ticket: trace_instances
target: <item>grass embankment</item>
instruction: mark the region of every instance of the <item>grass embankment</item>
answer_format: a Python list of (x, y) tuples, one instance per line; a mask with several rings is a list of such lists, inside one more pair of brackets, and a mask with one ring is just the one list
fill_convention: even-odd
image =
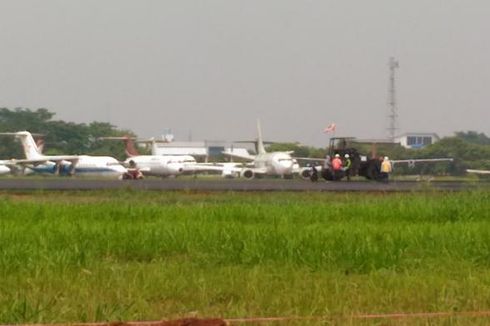
[(195, 311), (200, 316), (235, 317), (239, 316), (344, 315), (368, 312), (393, 312), (490, 310), (490, 192), (391, 194), (368, 194), (294, 193), (220, 194), (166, 193), (118, 191), (86, 193), (47, 193), (0, 196), (0, 323), (126, 320), (145, 320), (185, 316)]

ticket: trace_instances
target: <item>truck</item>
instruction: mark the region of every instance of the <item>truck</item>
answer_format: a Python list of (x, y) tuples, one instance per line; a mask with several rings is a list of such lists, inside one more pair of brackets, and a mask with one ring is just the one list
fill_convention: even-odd
[[(351, 161), (350, 173), (350, 176), (362, 176), (369, 180), (381, 181), (382, 178), (380, 173), (382, 158), (376, 156), (376, 144), (381, 143), (387, 143), (389, 142), (371, 141), (364, 143), (371, 143), (372, 148), (370, 157), (361, 154), (352, 144), (357, 140), (353, 137), (330, 137), (327, 153), (327, 157), (333, 158), (338, 153), (342, 159), (347, 153)], [(329, 181), (338, 181), (346, 176), (346, 171), (342, 171), (335, 173), (330, 169), (325, 167), (325, 163), (326, 159), (320, 159), (316, 162), (323, 162), (323, 165), (317, 165), (303, 171), (301, 176), (312, 181), (317, 181), (320, 176)], [(447, 162), (452, 162), (454, 158), (429, 158), (427, 159), (416, 159), (394, 160), (390, 160), (393, 166), (397, 164), (408, 164), (409, 167), (413, 167), (417, 163), (426, 162), (424, 163)]]

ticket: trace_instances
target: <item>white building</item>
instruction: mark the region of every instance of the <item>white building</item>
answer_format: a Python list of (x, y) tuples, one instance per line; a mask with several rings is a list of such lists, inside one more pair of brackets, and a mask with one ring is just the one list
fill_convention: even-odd
[(400, 143), (403, 147), (415, 149), (416, 148), (422, 148), (428, 145), (430, 145), (436, 142), (441, 138), (435, 133), (419, 133), (413, 132), (411, 133), (405, 133), (395, 137), (395, 143)]

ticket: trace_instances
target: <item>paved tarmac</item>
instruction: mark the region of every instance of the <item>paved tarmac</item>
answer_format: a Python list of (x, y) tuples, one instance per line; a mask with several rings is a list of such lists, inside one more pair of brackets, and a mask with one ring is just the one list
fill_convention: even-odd
[(370, 192), (374, 191), (389, 192), (419, 191), (431, 189), (437, 190), (454, 191), (483, 188), (490, 189), (490, 184), (486, 182), (464, 182), (392, 181), (385, 183), (362, 181), (351, 181), (329, 182), (321, 181), (314, 183), (305, 180), (259, 179), (254, 180), (232, 179), (168, 179), (122, 180), (100, 180), (55, 177), (43, 179), (22, 179), (10, 178), (0, 179), (0, 190), (93, 190), (116, 189), (158, 190), (167, 191), (317, 191)]

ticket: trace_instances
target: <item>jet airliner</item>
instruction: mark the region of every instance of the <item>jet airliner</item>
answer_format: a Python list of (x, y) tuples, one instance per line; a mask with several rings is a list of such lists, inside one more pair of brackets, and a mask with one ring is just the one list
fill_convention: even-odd
[[(125, 145), (125, 152), (128, 157), (123, 164), (128, 165), (132, 161), (135, 163), (137, 168), (146, 176), (158, 176), (162, 177), (177, 176), (183, 174), (191, 174), (216, 171), (224, 173), (224, 168), (219, 166), (215, 166), (211, 164), (198, 163), (193, 156), (187, 155), (140, 155), (134, 145), (134, 139), (128, 136), (121, 137), (100, 137), (101, 140), (122, 140)], [(152, 152), (155, 152), (154, 148), (157, 141), (153, 139), (145, 141), (139, 141), (150, 143), (152, 146)]]
[(14, 159), (7, 162), (13, 164), (21, 165), (35, 172), (42, 173), (49, 173), (59, 175), (71, 175), (75, 174), (79, 175), (88, 176), (121, 177), (127, 171), (114, 157), (104, 156), (74, 155), (42, 155), (30, 132), (26, 131), (11, 133), (2, 133), (5, 135), (13, 135), (21, 141), (26, 159)]
[(240, 175), (245, 178), (250, 179), (262, 176), (278, 176), (286, 178), (292, 178), (295, 166), (295, 162), (291, 156), (291, 152), (266, 152), (264, 145), (260, 123), (260, 121), (257, 121), (257, 131), (258, 135), (257, 142), (257, 155), (245, 155), (233, 153), (231, 150), (222, 152), (225, 155), (248, 161), (249, 163), (240, 169)]

